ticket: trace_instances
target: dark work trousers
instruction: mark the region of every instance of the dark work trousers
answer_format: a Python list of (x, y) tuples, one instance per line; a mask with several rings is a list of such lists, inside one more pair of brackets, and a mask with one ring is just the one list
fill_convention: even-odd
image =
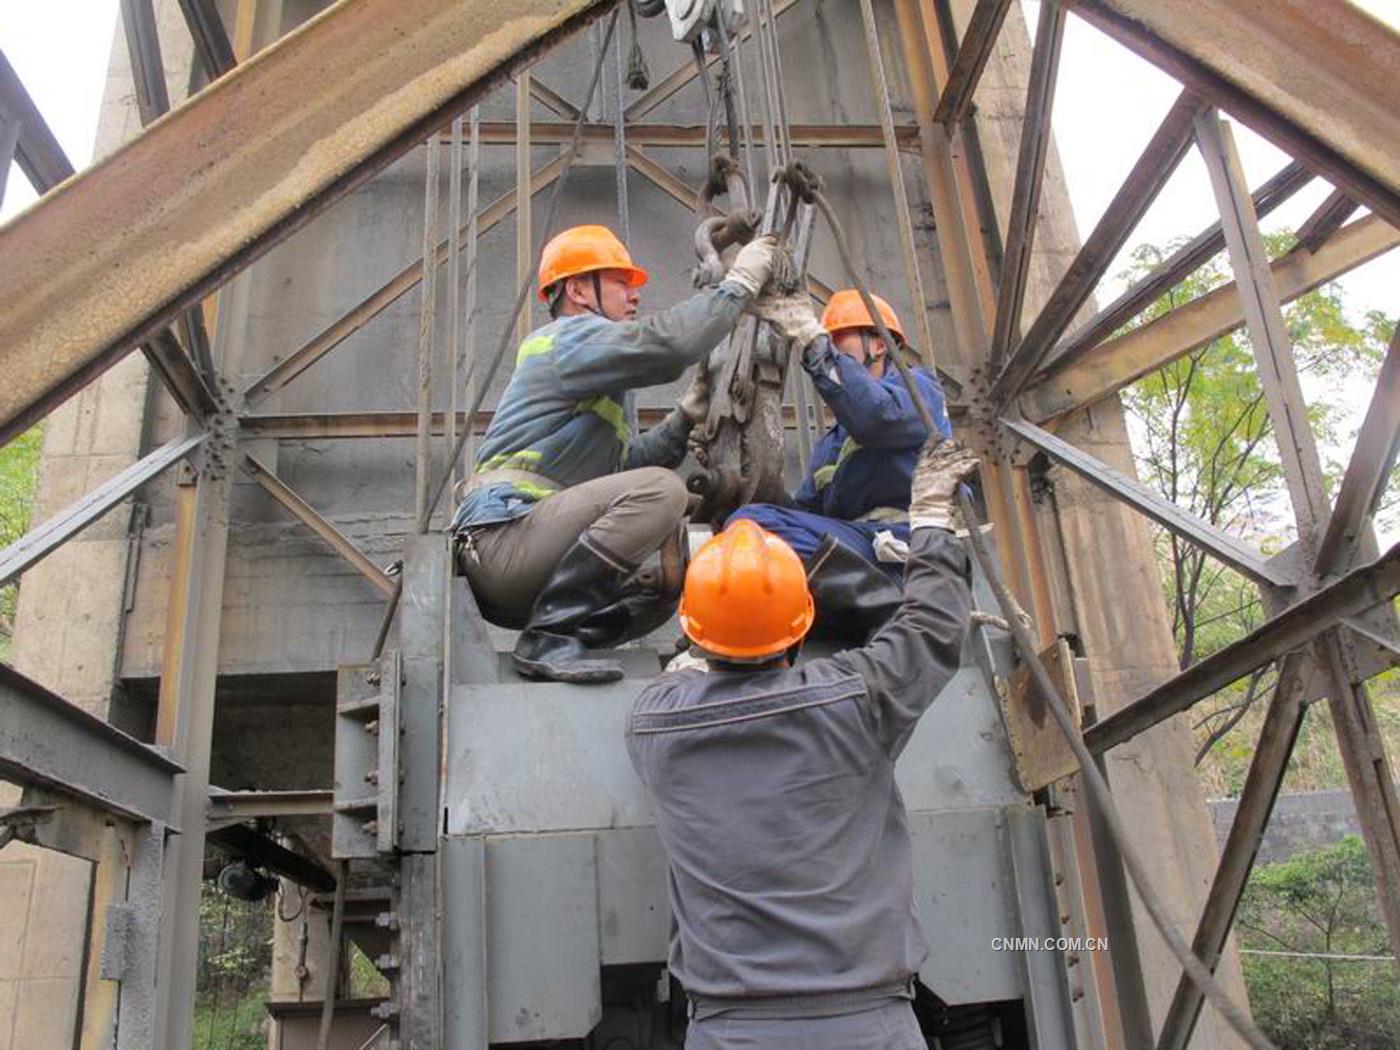
[(678, 529), (687, 509), (688, 494), (683, 481), (674, 471), (659, 467), (646, 467), (604, 476), (549, 495), (523, 516), (508, 522), (469, 529), (471, 541), (459, 550), (459, 561), (476, 597), (490, 617), (510, 627), (527, 621), (534, 602), (564, 554), (587, 532), (592, 545), (626, 566), (638, 566)]
[(921, 1033), (909, 1001), (897, 998), (884, 1005), (856, 1013), (821, 1017), (757, 1018), (735, 1013), (723, 1013), (701, 1020), (692, 1020), (687, 1031), (685, 1050), (926, 1050), (927, 1044)]

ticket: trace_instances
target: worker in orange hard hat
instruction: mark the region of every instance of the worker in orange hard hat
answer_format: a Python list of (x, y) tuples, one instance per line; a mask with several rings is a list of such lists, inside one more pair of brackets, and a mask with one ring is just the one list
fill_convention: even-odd
[(674, 610), (684, 563), (682, 525), (688, 501), (683, 481), (671, 470), (684, 459), (689, 431), (707, 414), (709, 395), (703, 368), (667, 418), (644, 434), (633, 436), (628, 420), (632, 389), (672, 382), (726, 337), (769, 279), (777, 246), (774, 238), (760, 238), (740, 249), (724, 281), (660, 313), (639, 320), (640, 290), (649, 277), (614, 234), (604, 226), (586, 225), (564, 230), (545, 245), (539, 268), (539, 298), (548, 305), (551, 321), (522, 340), (512, 376), (478, 450), (475, 469), (452, 523), (460, 564), (487, 619), (521, 629), (513, 654), (514, 667), (525, 676), (571, 682), (611, 681), (624, 674), (616, 661), (587, 658), (587, 649), (612, 646), (662, 623)]
[(715, 673), (694, 669), (665, 673), (637, 696), (626, 739), (632, 763), (654, 798), (660, 835), (668, 856), (672, 925), (669, 967), (691, 1000), (686, 1050), (803, 1046), (809, 1050), (925, 1050), (911, 1006), (913, 981), (928, 950), (914, 912), (910, 837), (893, 766), (917, 720), (955, 675), (970, 619), (970, 562), (952, 528), (955, 491), (977, 462), (957, 444), (934, 437), (917, 458), (908, 505), (911, 531), (903, 603), (867, 645), (794, 666), (794, 654), (814, 617), (801, 560), (788, 544), (745, 517), (734, 521), (697, 552), (686, 575), (681, 611), (682, 628)]
[[(749, 518), (788, 541), (807, 564), (818, 611), (818, 625), (826, 632), (862, 641), (899, 603), (903, 548), (908, 539), (907, 510), (911, 472), (927, 433), (918, 409), (888, 355), (907, 350), (907, 336), (896, 312), (881, 296), (871, 296), (879, 314), (898, 346), (886, 347), (858, 290), (835, 291), (818, 321), (806, 294), (760, 298), (754, 311), (768, 319), (802, 351), (801, 363), (836, 420), (813, 449), (809, 473), (796, 491), (792, 506), (754, 504), (738, 509), (731, 518)], [(914, 367), (914, 379), (942, 437), (952, 437), (942, 388), (934, 372)]]

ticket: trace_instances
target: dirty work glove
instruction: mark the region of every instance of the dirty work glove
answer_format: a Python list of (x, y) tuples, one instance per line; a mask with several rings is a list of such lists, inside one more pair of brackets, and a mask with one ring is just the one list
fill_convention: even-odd
[(793, 342), (800, 349), (804, 349), (820, 336), (828, 334), (818, 321), (809, 297), (804, 291), (788, 295), (762, 295), (749, 306), (749, 312), (772, 324), (783, 338)]
[(750, 298), (756, 297), (770, 279), (778, 249), (777, 237), (770, 234), (755, 239), (739, 250), (724, 280), (742, 287)]
[(954, 527), (954, 512), (956, 505), (956, 495), (959, 484), (976, 470), (978, 461), (974, 454), (955, 441), (943, 439), (936, 435), (923, 446), (912, 477), (909, 516), (911, 530), (930, 526), (952, 531)]
[(710, 380), (706, 364), (702, 361), (697, 367), (695, 375), (690, 384), (677, 401), (677, 408), (691, 428), (703, 424), (708, 416), (711, 397)]

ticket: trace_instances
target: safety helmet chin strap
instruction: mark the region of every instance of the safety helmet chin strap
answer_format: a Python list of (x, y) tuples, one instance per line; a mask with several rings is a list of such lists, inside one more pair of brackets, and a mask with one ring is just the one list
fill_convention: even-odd
[[(547, 289), (548, 305), (551, 317), (557, 317), (564, 301), (567, 297), (567, 285), (570, 278), (562, 278)], [(594, 293), (594, 300), (592, 304), (585, 302), (581, 305), (586, 311), (607, 320), (613, 320), (602, 310), (602, 295), (600, 271), (588, 271)]]
[(603, 310), (600, 272), (596, 270), (592, 270), (590, 275), (595, 296), (594, 302), (594, 306), (588, 308), (592, 313), (605, 319), (609, 319)]
[(883, 345), (878, 336), (873, 337), (868, 329), (859, 329), (862, 351), (861, 365), (868, 370), (875, 361), (882, 360), (888, 351), (888, 347), (878, 355), (872, 352), (872, 342), (879, 345)]
[[(582, 303), (583, 308), (588, 312), (605, 319), (611, 320), (603, 311), (600, 271), (594, 270), (588, 272), (594, 292), (594, 304)], [(551, 315), (555, 316), (567, 295), (567, 289), (568, 281), (572, 278), (563, 278), (552, 286), (549, 293)]]

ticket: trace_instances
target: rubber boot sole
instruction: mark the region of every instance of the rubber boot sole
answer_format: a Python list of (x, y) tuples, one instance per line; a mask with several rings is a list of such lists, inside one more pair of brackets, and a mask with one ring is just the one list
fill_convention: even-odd
[(581, 660), (563, 666), (525, 659), (513, 654), (512, 663), (515, 669), (521, 676), (535, 680), (555, 681), (573, 684), (597, 684), (618, 681), (625, 677), (624, 669), (616, 662), (601, 660)]

